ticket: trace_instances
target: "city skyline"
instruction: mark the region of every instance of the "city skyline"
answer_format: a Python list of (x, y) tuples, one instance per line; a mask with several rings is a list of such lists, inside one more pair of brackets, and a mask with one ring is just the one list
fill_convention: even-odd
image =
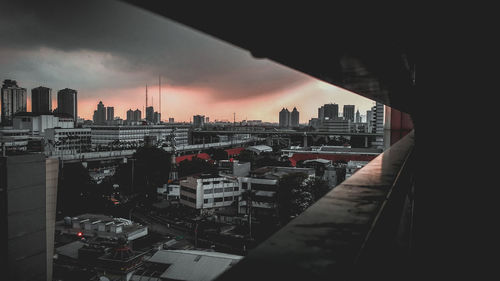
[[(371, 108), (373, 101), (316, 79), (266, 59), (255, 59), (246, 51), (184, 26), (121, 2), (57, 3), (12, 3), (1, 4), (0, 33), (5, 38), (0, 45), (0, 72), (5, 76), (1, 79), (12, 79), (28, 90), (41, 86), (51, 88), (54, 93), (63, 88), (75, 89), (78, 93), (78, 113), (81, 118), (91, 119), (96, 105), (101, 99), (104, 104), (115, 107), (115, 115), (125, 119), (127, 109), (138, 108), (145, 113), (145, 84), (149, 85), (149, 96), (154, 98), (154, 108), (158, 109), (158, 75), (162, 80), (162, 121), (172, 117), (181, 122), (187, 122), (196, 114), (208, 115), (211, 120), (232, 120), (235, 111), (237, 120), (256, 119), (272, 122), (278, 122), (276, 114), (281, 108), (298, 106), (301, 112), (300, 123), (305, 123), (316, 114), (318, 104), (334, 102), (340, 104), (353, 104), (363, 112)], [(87, 18), (86, 14), (92, 14), (93, 22), (67, 20), (77, 10), (79, 18)], [(28, 94), (28, 110), (31, 111), (31, 98)], [(58, 107), (53, 94), (53, 108)]]

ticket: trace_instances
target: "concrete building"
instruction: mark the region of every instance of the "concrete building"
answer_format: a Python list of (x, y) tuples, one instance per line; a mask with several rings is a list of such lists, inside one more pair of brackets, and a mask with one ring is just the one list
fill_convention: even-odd
[(298, 111), (295, 106), (290, 114), (290, 125), (292, 128), (296, 128), (299, 127), (299, 111)]
[(52, 280), (52, 266), (54, 231), (53, 223), (55, 219), (58, 171), (58, 159), (45, 159), (43, 154), (26, 154), (0, 158), (0, 205), (2, 218), (0, 222), (0, 269), (3, 273), (6, 280)]
[[(376, 102), (376, 105), (371, 109), (372, 113), (371, 124), (372, 122), (372, 133), (382, 134), (383, 135), (384, 133), (384, 106), (382, 103)], [(376, 137), (375, 141), (372, 142), (372, 145), (378, 148), (383, 148), (384, 146), (384, 140), (383, 136), (379, 136), (380, 137)]]
[(343, 133), (350, 132), (350, 120), (346, 120), (338, 118), (334, 118), (336, 119), (325, 119), (322, 123), (318, 130), (318, 131), (322, 132)]
[(161, 122), (161, 114), (158, 112), (154, 112), (153, 117), (153, 123), (156, 124), (160, 124)]
[(313, 168), (278, 167), (273, 167), (268, 166), (252, 170), (249, 177), (238, 177), (239, 188), (242, 195), (238, 203), (238, 214), (249, 214), (250, 212), (257, 218), (261, 216), (271, 216), (275, 215), (277, 205), (278, 187), (280, 179), (285, 175), (293, 173), (304, 173), (310, 178), (315, 178), (315, 172)]
[(226, 207), (230, 206), (237, 201), (240, 194), (239, 184), (237, 180), (233, 178), (228, 177), (200, 174), (202, 175), (191, 176), (179, 182), (181, 187), (180, 198), (180, 203), (184, 205), (200, 211), (200, 214), (203, 213), (215, 211), (216, 208)]
[(355, 120), (355, 106), (353, 105), (344, 105), (343, 108), (343, 116), (345, 120), (349, 120), (352, 122), (356, 121)]
[(290, 113), (288, 109), (284, 108), (279, 112), (279, 127), (286, 128), (290, 126)]
[(203, 115), (196, 115), (194, 116), (193, 117), (193, 125), (195, 128), (199, 128), (204, 127), (205, 123), (205, 116)]
[(320, 127), (321, 123), (321, 119), (317, 118), (311, 118), (309, 121), (308, 125), (316, 129)]
[(27, 92), (26, 88), (22, 88), (18, 86), (16, 80), (8, 80), (4, 80), (1, 90), (0, 96), (1, 108), (1, 124), (4, 126), (11, 126), (14, 115), (19, 112), (27, 112)]
[(74, 121), (72, 117), (68, 115), (60, 114), (46, 114), (40, 115), (29, 112), (23, 112), (15, 115), (13, 119), (13, 128), (23, 130), (28, 128), (30, 135), (36, 135), (43, 136), (46, 129), (53, 128), (74, 128)]
[(168, 122), (170, 123), (174, 123), (175, 121), (175, 119), (171, 117), (169, 117)]
[(43, 114), (52, 113), (52, 89), (45, 87), (40, 86), (31, 90), (31, 105), (32, 103), (31, 111), (36, 114)]
[(305, 160), (302, 165), (307, 168), (315, 168), (315, 176), (328, 183), (328, 186), (331, 188), (335, 187), (338, 183), (338, 177), (336, 169), (331, 160), (319, 158), (317, 159)]
[(56, 222), (55, 227), (56, 230), (62, 233), (78, 236), (95, 237), (110, 239), (115, 239), (122, 237), (130, 241), (146, 236), (148, 233), (148, 227), (134, 222), (127, 219), (98, 214), (84, 214), (71, 218), (67, 217), (65, 220)]
[(29, 129), (0, 129), (0, 148), (2, 155), (14, 151), (27, 151), (28, 142), (30, 137)]
[(114, 142), (119, 142), (125, 145), (143, 142), (146, 136), (151, 136), (156, 137), (157, 140), (165, 140), (170, 137), (172, 133), (174, 133), (176, 145), (188, 145), (188, 140), (189, 128), (186, 126), (182, 127), (169, 125), (140, 125), (136, 126), (128, 125), (123, 126), (119, 125), (109, 125), (101, 126), (97, 125), (95, 126), (91, 126), (92, 142), (93, 145), (107, 145)]
[(240, 177), (248, 176), (250, 172), (251, 167), (251, 163), (249, 162), (245, 162), (241, 163), (237, 160), (220, 160), (218, 169), (220, 174), (223, 175), (233, 176)]
[(77, 90), (75, 90), (67, 88), (58, 91), (57, 100), (58, 107), (56, 112), (61, 113), (67, 114), (73, 117), (73, 119), (76, 123), (76, 121), (78, 117)]
[(72, 154), (90, 151), (91, 145), (91, 128), (50, 128), (45, 130), (44, 139), (45, 147), (45, 151), (46, 155), (55, 155)]
[(318, 119), (321, 121), (325, 119), (324, 108), (324, 106), (322, 106), (318, 108)]
[(356, 111), (355, 122), (358, 123), (362, 123), (361, 114), (360, 116), (359, 110)]

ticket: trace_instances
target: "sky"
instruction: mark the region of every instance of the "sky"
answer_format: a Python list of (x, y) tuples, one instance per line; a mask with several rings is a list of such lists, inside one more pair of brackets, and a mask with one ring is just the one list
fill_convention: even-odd
[[(190, 121), (195, 114), (208, 116), (212, 120), (233, 120), (233, 113), (236, 113), (236, 121), (247, 120), (278, 121), (279, 111), (285, 107), (291, 111), (295, 106), (300, 113), (300, 123), (307, 123), (310, 118), (317, 117), (317, 108), (326, 103), (337, 103), (341, 112), (343, 104), (354, 104), (363, 116), (374, 105), (373, 101), (284, 66), (267, 59), (256, 59), (247, 51), (165, 18), (118, 1), (16, 1), (0, 2), (0, 80), (13, 79), (30, 92), (33, 87), (44, 86), (52, 89), (53, 108), (57, 107), (57, 91), (64, 88), (71, 88), (78, 91), (78, 116), (89, 120), (100, 101), (115, 108), (115, 115), (125, 118), (127, 109), (139, 109), (144, 112), (146, 87), (148, 86), (149, 103), (158, 111), (159, 79), (161, 75), (161, 103), (162, 121), (174, 116), (176, 121)], [(30, 99), (27, 110), (31, 110)]]

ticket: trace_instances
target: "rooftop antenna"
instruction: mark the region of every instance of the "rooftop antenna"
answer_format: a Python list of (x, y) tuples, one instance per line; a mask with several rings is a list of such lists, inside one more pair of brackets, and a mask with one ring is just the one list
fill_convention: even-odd
[(148, 92), (147, 83), (146, 86), (146, 109), (148, 106)]
[[(159, 113), (160, 115), (161, 116), (161, 75), (159, 75)], [(160, 119), (162, 118), (160, 117)]]

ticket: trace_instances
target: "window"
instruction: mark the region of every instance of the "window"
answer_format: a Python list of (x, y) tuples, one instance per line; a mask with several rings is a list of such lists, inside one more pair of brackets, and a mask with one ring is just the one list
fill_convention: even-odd
[(226, 202), (229, 201), (233, 201), (233, 196), (227, 196), (229, 197), (224, 197), (224, 201)]
[(216, 203), (221, 202), (223, 202), (223, 197), (217, 197), (219, 198), (214, 198), (214, 202)]
[(233, 187), (226, 187), (225, 189), (224, 187), (224, 192), (232, 192), (233, 191)]
[(213, 189), (205, 189), (204, 192), (204, 194), (212, 194), (213, 193)]
[(214, 188), (214, 193), (219, 193), (223, 192), (224, 189), (222, 188)]
[(248, 189), (248, 183), (244, 182), (242, 184), (242, 189)]

